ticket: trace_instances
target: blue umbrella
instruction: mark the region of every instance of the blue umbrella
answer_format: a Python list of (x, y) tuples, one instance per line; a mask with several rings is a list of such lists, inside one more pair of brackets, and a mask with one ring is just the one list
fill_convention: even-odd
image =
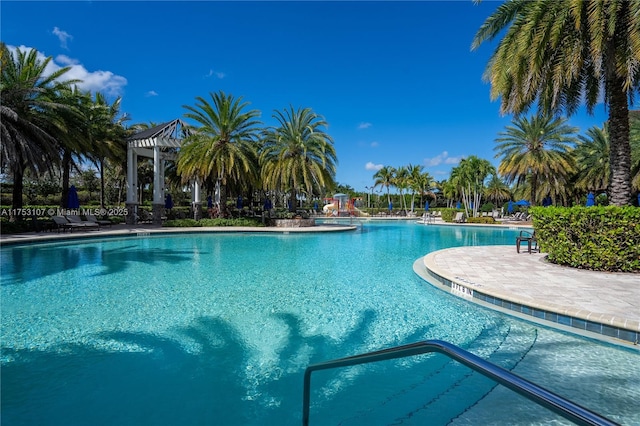
[(389, 202), (388, 209), (390, 211), (392, 211), (393, 207), (392, 202)]
[(266, 199), (265, 199), (263, 207), (264, 210), (267, 211), (272, 209), (272, 203), (270, 199), (268, 198)]
[(242, 209), (243, 207), (243, 201), (242, 196), (238, 196), (237, 201), (237, 205), (235, 206), (239, 209)]
[(425, 201), (425, 211), (428, 211), (429, 209), (429, 202), (427, 201)]
[(317, 211), (319, 207), (317, 202), (314, 202), (314, 210)]
[(72, 209), (78, 209), (79, 207), (79, 200), (76, 188), (73, 184), (69, 189), (68, 196), (67, 204), (67, 208)]
[(531, 204), (526, 200), (523, 199), (518, 201), (515, 204), (519, 206), (528, 206)]
[(589, 207), (590, 206), (594, 206), (595, 204), (595, 197), (593, 193), (591, 192), (589, 192), (586, 200), (585, 206)]
[(456, 209), (460, 209), (461, 207), (461, 203), (458, 201), (456, 204)]
[(508, 202), (507, 212), (509, 213), (513, 213), (514, 207), (513, 208), (514, 203), (511, 201)]
[(211, 195), (210, 194), (207, 198), (207, 208), (209, 209), (213, 208), (213, 200)]
[(552, 200), (550, 196), (548, 196), (544, 198), (542, 202), (543, 207), (551, 206), (552, 204)]
[(172, 209), (174, 205), (172, 198), (170, 194), (167, 194), (165, 200), (165, 208), (168, 209)]

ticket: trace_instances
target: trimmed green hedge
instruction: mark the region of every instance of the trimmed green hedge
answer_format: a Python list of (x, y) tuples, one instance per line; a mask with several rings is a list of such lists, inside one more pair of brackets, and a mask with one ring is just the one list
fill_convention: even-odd
[(618, 272), (640, 272), (640, 207), (617, 207), (613, 206), (595, 207), (535, 207), (531, 209), (535, 232), (542, 251), (547, 252), (549, 261), (557, 264), (592, 270)]
[(252, 227), (260, 227), (264, 226), (260, 219), (248, 218), (227, 219), (219, 218), (214, 219), (202, 219), (198, 221), (191, 219), (186, 219), (168, 220), (163, 223), (162, 227), (218, 227), (229, 226)]
[(452, 222), (457, 212), (463, 212), (465, 211), (461, 209), (449, 208), (441, 208), (443, 209), (438, 209), (441, 213), (441, 217), (444, 222)]
[(496, 222), (494, 218), (485, 216), (483, 218), (482, 216), (480, 217), (467, 218), (466, 221), (467, 223), (486, 224), (495, 224)]

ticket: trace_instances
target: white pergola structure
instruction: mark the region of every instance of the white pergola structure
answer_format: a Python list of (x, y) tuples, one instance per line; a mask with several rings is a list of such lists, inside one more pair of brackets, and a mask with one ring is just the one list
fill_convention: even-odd
[[(165, 161), (176, 159), (176, 150), (180, 148), (183, 140), (189, 133), (187, 125), (179, 119), (174, 120), (140, 132), (128, 138), (127, 159), (127, 193), (126, 206), (128, 210), (127, 223), (132, 224), (136, 223), (138, 219), (138, 191), (137, 160), (139, 156), (153, 159), (154, 168), (152, 220), (154, 224), (161, 224), (165, 202)], [(201, 206), (199, 185), (195, 184), (193, 193), (194, 207)]]

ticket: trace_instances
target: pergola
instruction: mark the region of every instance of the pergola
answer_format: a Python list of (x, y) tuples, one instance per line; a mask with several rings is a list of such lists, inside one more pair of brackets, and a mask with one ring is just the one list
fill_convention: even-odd
[[(182, 141), (190, 133), (187, 125), (179, 119), (174, 120), (140, 132), (128, 138), (127, 159), (127, 193), (126, 206), (130, 214), (127, 215), (127, 223), (132, 224), (136, 223), (138, 218), (138, 202), (137, 197), (138, 189), (137, 160), (139, 156), (153, 159), (153, 166), (154, 175), (153, 186), (152, 219), (154, 224), (161, 224), (164, 206), (165, 188), (164, 189), (165, 178), (164, 173), (166, 160), (176, 160), (176, 150), (181, 147)], [(196, 182), (193, 186), (193, 199), (195, 211), (200, 211), (200, 185)]]

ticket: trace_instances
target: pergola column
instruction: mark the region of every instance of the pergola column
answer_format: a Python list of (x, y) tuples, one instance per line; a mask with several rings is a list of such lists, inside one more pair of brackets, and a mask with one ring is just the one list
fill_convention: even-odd
[(164, 173), (162, 167), (163, 160), (162, 162), (160, 146), (153, 146), (154, 176), (153, 201), (152, 203), (153, 223), (156, 225), (162, 225), (162, 220), (164, 205)]
[(127, 175), (126, 198), (125, 206), (128, 213), (125, 218), (126, 224), (136, 224), (137, 208), (138, 205), (137, 200), (138, 187), (137, 176), (137, 155), (132, 146), (128, 146), (127, 151)]

